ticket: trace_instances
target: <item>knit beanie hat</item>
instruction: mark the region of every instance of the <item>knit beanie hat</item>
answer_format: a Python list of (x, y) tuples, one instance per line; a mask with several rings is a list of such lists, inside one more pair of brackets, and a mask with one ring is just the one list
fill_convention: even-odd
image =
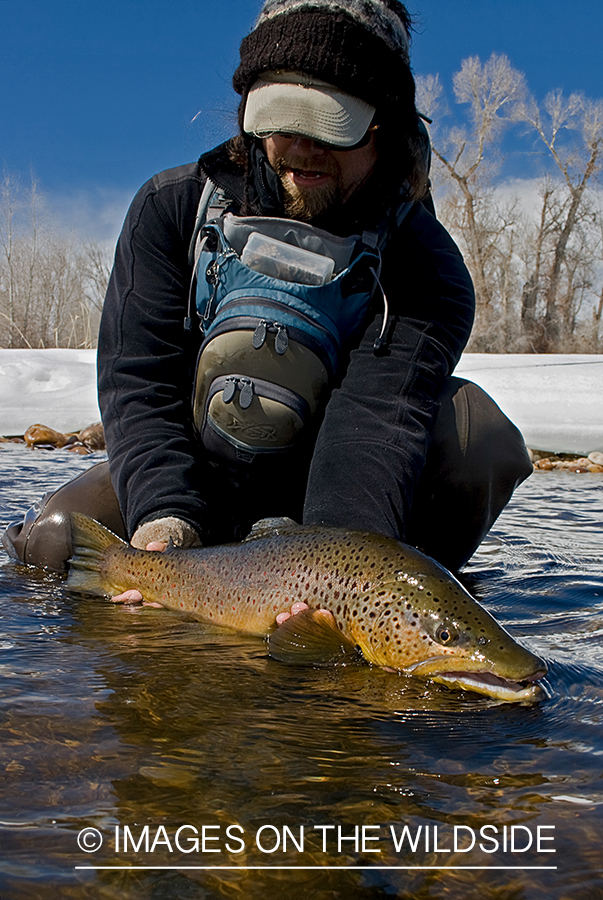
[(410, 18), (405, 7), (397, 0), (266, 0), (253, 31), (243, 39), (240, 48), (240, 64), (233, 77), (233, 86), (244, 98), (262, 73), (281, 70), (299, 72), (314, 76), (375, 108), (379, 117), (416, 116), (414, 105), (415, 87), (409, 63), (409, 36)]

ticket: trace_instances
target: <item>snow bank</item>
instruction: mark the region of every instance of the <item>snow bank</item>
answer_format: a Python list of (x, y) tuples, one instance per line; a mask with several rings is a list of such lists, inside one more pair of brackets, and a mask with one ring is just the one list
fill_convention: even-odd
[(597, 450), (603, 451), (603, 355), (527, 355), (465, 354), (461, 360), (455, 374), (475, 382), (491, 395), (502, 409), (520, 429), (528, 446), (537, 449), (584, 454)]
[(66, 432), (78, 430), (101, 419), (96, 396), (96, 351), (59, 349), (27, 350), (0, 349), (0, 434), (4, 436), (22, 435), (29, 426), (36, 423), (46, 424), (57, 430)]
[[(603, 449), (603, 355), (511, 355), (465, 354), (455, 373), (474, 381), (490, 394), (504, 411), (520, 428), (528, 445), (532, 448), (581, 454)], [(30, 425), (40, 422), (62, 431), (78, 430), (100, 419), (95, 386), (95, 351), (59, 350), (0, 350), (0, 435), (22, 435)]]

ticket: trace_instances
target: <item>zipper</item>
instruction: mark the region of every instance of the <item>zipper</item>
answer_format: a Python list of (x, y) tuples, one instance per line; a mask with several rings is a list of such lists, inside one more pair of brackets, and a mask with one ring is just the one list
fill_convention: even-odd
[(239, 404), (242, 409), (246, 409), (252, 404), (254, 393), (254, 386), (253, 381), (249, 378), (241, 376), (232, 375), (225, 378), (222, 396), (222, 399), (225, 404), (231, 402), (234, 398), (236, 391), (240, 390)]
[[(336, 353), (332, 348), (330, 353), (325, 344), (321, 342), (318, 336), (311, 334), (300, 326), (287, 325), (287, 338), (301, 344), (311, 351), (319, 358), (331, 377), (336, 370), (333, 363), (333, 357), (337, 358)], [(204, 338), (199, 351), (199, 356), (204, 350), (215, 338), (233, 331), (249, 331), (253, 333), (258, 324), (258, 317), (238, 315), (224, 320), (210, 330)], [(329, 334), (331, 348), (335, 346), (333, 337)]]
[(281, 311), (285, 308), (289, 313), (320, 332), (339, 348), (339, 342), (332, 332), (320, 323), (304, 313), (279, 301), (275, 301), (269, 298), (254, 296), (240, 297), (233, 300), (227, 300), (220, 308), (214, 320), (218, 318), (227, 308), (229, 310), (234, 308), (252, 303), (277, 309)]
[(206, 304), (202, 317), (201, 331), (206, 329), (204, 327), (210, 317), (217, 293), (220, 275), (220, 269), (230, 258), (239, 256), (234, 250), (230, 249), (221, 253), (207, 266), (205, 274), (206, 281), (213, 286), (212, 293)]
[(289, 341), (287, 328), (284, 324), (277, 322), (271, 322), (262, 318), (254, 331), (252, 338), (252, 344), (255, 349), (259, 349), (264, 345), (268, 333), (275, 333), (275, 350), (278, 355), (283, 355), (288, 351)]
[(290, 389), (277, 384), (257, 378), (253, 379), (239, 375), (219, 376), (213, 383), (210, 389), (207, 400), (207, 409), (212, 398), (222, 390), (222, 400), (226, 405), (234, 400), (237, 391), (239, 391), (238, 403), (242, 409), (246, 409), (251, 405), (254, 396), (262, 397), (279, 402), (294, 411), (302, 421), (306, 421), (310, 416), (310, 407), (305, 398)]

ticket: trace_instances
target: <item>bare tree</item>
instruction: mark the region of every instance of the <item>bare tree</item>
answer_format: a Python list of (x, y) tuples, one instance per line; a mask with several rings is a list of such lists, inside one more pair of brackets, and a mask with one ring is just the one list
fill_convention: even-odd
[[(594, 351), (601, 348), (600, 324), (603, 312), (602, 265), (603, 227), (601, 206), (591, 188), (602, 169), (603, 101), (592, 101), (577, 93), (565, 98), (560, 90), (548, 94), (541, 107), (527, 93), (524, 76), (510, 65), (506, 57), (494, 55), (484, 64), (476, 56), (464, 61), (454, 80), (455, 101), (466, 106), (468, 124), (444, 127), (439, 123), (449, 114), (438, 75), (418, 79), (418, 107), (435, 120), (431, 132), (435, 164), (432, 175), (439, 216), (461, 246), (474, 281), (477, 300), (476, 326), (468, 349), (480, 351)], [(521, 195), (514, 201), (495, 179), (503, 159), (499, 146), (505, 127), (522, 122), (542, 147), (543, 174), (540, 181), (538, 211), (521, 209)]]
[(104, 249), (96, 243), (79, 244), (74, 236), (60, 231), (53, 222), (44, 199), (34, 179), (28, 189), (23, 189), (16, 178), (5, 174), (0, 192), (0, 347), (91, 347), (95, 345), (99, 318), (109, 273), (109, 262)]
[[(434, 129), (432, 139), (433, 153), (448, 181), (443, 217), (460, 239), (474, 280), (477, 300), (477, 315), (476, 332), (485, 336), (491, 331), (496, 321), (493, 269), (499, 268), (503, 259), (508, 259), (508, 246), (501, 252), (501, 246), (512, 223), (509, 218), (509, 210), (501, 211), (496, 204), (491, 182), (500, 162), (497, 143), (503, 131), (514, 118), (515, 107), (522, 101), (526, 91), (524, 75), (511, 66), (506, 56), (493, 54), (485, 64), (475, 57), (464, 60), (460, 70), (454, 77), (454, 92), (457, 103), (468, 104), (469, 125)], [(420, 109), (436, 121), (444, 111), (441, 86), (437, 77), (418, 78), (418, 94)]]
[[(524, 288), (523, 319), (526, 334), (535, 350), (544, 352), (566, 346), (575, 331), (577, 307), (581, 295), (574, 277), (576, 269), (571, 262), (573, 240), (582, 245), (581, 260), (587, 259), (584, 231), (597, 220), (597, 215), (588, 209), (588, 186), (601, 171), (603, 159), (603, 101), (590, 101), (581, 94), (575, 93), (566, 98), (560, 90), (547, 94), (541, 109), (532, 96), (517, 107), (516, 116), (535, 130), (562, 180), (555, 189), (550, 178), (546, 179), (537, 241), (541, 251), (549, 241), (550, 245), (548, 266), (543, 267), (542, 251), (537, 257), (535, 267)], [(545, 310), (538, 317), (537, 306), (541, 296)]]
[(1, 200), (0, 243), (2, 254), (2, 268), (0, 278), (0, 293), (3, 308), (0, 313), (6, 321), (6, 346), (13, 347), (15, 332), (14, 320), (16, 281), (15, 274), (16, 260), (15, 233), (17, 210), (17, 202), (16, 198), (17, 186), (15, 179), (5, 172), (2, 184), (0, 196)]
[(91, 306), (100, 313), (103, 305), (112, 266), (110, 256), (103, 246), (95, 242), (86, 242), (83, 246), (82, 258), (83, 270), (86, 286), (86, 296)]

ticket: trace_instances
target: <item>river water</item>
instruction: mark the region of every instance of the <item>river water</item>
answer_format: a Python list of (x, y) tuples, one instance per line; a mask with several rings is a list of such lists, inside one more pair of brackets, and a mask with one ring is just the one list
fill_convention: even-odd
[[(204, 900), (208, 898), (410, 900), (601, 900), (603, 891), (603, 476), (538, 473), (524, 484), (466, 570), (463, 580), (494, 615), (549, 663), (548, 698), (535, 705), (504, 704), (365, 667), (322, 669), (289, 667), (268, 659), (261, 639), (217, 632), (163, 609), (128, 610), (97, 600), (77, 600), (65, 594), (60, 578), (14, 565), (3, 554), (0, 567), (0, 897), (4, 900), (67, 898)], [(0, 444), (1, 525), (21, 515), (34, 500), (97, 460), (31, 450)]]

